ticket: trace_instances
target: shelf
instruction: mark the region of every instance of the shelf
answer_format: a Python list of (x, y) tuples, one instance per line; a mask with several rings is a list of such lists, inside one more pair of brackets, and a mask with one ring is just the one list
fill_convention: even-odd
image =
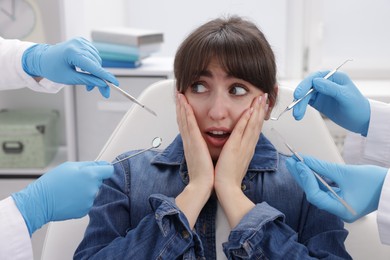
[(116, 76), (126, 76), (130, 77), (134, 76), (141, 77), (155, 77), (166, 76), (173, 77), (173, 57), (149, 57), (142, 60), (142, 64), (140, 67), (132, 69), (114, 68), (107, 68), (107, 70)]
[(11, 178), (13, 176), (18, 177), (18, 178), (22, 176), (29, 176), (33, 177), (34, 176), (38, 177), (44, 173), (64, 162), (67, 161), (67, 147), (63, 146), (62, 146), (58, 149), (57, 153), (52, 161), (47, 167), (43, 168), (0, 168), (0, 178), (3, 177)]

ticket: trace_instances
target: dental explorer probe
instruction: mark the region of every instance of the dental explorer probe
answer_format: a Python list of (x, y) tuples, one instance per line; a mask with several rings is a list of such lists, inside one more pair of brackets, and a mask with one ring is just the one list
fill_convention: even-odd
[[(294, 101), (289, 105), (276, 117), (270, 117), (270, 119), (276, 121), (286, 112), (290, 110), (294, 107), (306, 97), (311, 94), (314, 90), (313, 86), (303, 97)], [(352, 61), (352, 59), (348, 59), (346, 60), (336, 68), (331, 71), (322, 78), (327, 79), (330, 77), (335, 73), (346, 63), (350, 61)]]
[[(318, 181), (325, 186), (328, 191), (332, 193), (332, 194), (349, 212), (353, 215), (357, 215), (356, 211), (342, 198), (338, 195), (328, 183), (317, 173), (313, 170), (311, 168), (311, 170)], [(289, 145), (283, 137), (275, 128), (271, 128), (271, 130), (278, 138), (290, 151), (300, 162), (304, 163), (304, 159), (297, 153), (293, 147)]]
[(155, 116), (157, 116), (157, 115), (154, 111), (147, 107), (143, 104), (141, 103), (134, 97), (127, 92), (110, 82), (104, 79), (102, 79), (105, 83), (113, 89), (114, 89), (130, 100), (136, 104), (140, 106)]
[[(99, 79), (103, 80), (110, 88), (114, 89), (127, 98), (134, 103), (140, 106), (150, 113), (157, 117), (157, 114), (152, 110), (140, 102), (134, 97), (119, 87), (112, 83), (102, 78)], [(75, 70), (78, 72), (86, 74), (91, 74), (90, 72), (82, 70), (81, 68), (77, 67), (75, 67)]]

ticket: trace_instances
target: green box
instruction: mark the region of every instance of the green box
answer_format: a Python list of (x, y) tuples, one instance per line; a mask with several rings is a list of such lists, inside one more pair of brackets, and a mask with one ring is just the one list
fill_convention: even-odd
[(58, 149), (58, 126), (59, 114), (57, 110), (41, 109), (4, 109), (0, 111), (0, 168), (44, 168), (51, 162)]

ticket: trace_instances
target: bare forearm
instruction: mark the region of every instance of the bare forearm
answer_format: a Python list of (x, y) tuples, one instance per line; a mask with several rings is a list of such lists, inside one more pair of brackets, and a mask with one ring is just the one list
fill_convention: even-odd
[(187, 219), (191, 228), (193, 228), (200, 213), (200, 212), (206, 203), (209, 198), (211, 194), (211, 189), (200, 189), (194, 185), (189, 184), (176, 198), (176, 204), (181, 211), (183, 212)]
[(255, 204), (247, 198), (240, 188), (234, 187), (236, 188), (227, 188), (216, 190), (217, 197), (227, 217), (229, 224), (232, 229), (238, 225), (241, 220), (249, 211), (255, 207)]

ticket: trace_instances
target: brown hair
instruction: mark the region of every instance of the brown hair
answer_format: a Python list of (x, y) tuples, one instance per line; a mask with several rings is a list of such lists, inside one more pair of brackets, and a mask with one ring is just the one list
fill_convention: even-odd
[(225, 18), (217, 18), (206, 23), (193, 31), (184, 41), (180, 46), (176, 54), (174, 62), (174, 72), (176, 80), (176, 87), (178, 91), (183, 93), (190, 85), (200, 77), (200, 73), (206, 69), (212, 59), (217, 59), (224, 70), (233, 76), (239, 78), (248, 82), (260, 89), (264, 92), (269, 94), (269, 99), (273, 104), (276, 100), (277, 92), (275, 88), (276, 82), (276, 67), (274, 54), (269, 44), (264, 35), (257, 27), (254, 23), (236, 16)]

